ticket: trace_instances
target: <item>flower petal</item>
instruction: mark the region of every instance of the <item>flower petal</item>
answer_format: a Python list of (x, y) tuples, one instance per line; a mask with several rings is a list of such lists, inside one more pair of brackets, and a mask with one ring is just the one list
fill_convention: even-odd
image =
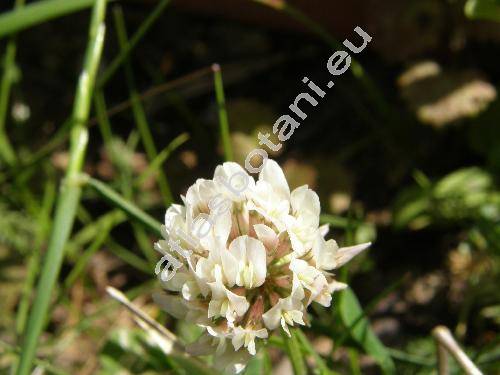
[(267, 159), (264, 166), (259, 175), (259, 181), (264, 181), (270, 184), (275, 191), (284, 199), (290, 199), (290, 190), (287, 182), (283, 172), (280, 166), (273, 160)]
[(340, 267), (351, 260), (352, 258), (360, 253), (366, 249), (371, 245), (371, 241), (367, 243), (361, 244), (353, 246), (341, 248), (337, 250), (336, 259), (337, 263), (337, 267)]

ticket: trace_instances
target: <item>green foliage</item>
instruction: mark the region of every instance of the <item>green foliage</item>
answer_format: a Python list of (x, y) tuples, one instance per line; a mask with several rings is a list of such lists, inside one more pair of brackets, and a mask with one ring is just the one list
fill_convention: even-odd
[(500, 2), (497, 0), (467, 0), (465, 7), (465, 13), (469, 18), (478, 19), (483, 19), (495, 21), (500, 22)]
[(61, 185), (62, 193), (59, 197), (47, 252), (31, 314), (26, 327), (19, 366), (16, 371), (17, 375), (24, 375), (30, 372), (36, 349), (37, 343), (45, 322), (45, 318), (49, 308), (50, 298), (62, 264), (64, 247), (70, 235), (80, 196), (80, 187), (75, 182), (76, 177), (83, 167), (84, 159), (88, 138), (86, 123), (88, 119), (93, 88), (103, 47), (105, 30), (104, 21), (106, 6), (106, 0), (95, 0), (93, 11), (88, 34), (88, 42), (83, 71), (80, 76), (76, 91), (72, 115), (73, 124), (71, 134), (70, 158), (66, 172), (66, 176)]
[(146, 331), (139, 329), (135, 329), (119, 328), (111, 333), (101, 352), (100, 359), (102, 367), (99, 373), (103, 375), (131, 372), (135, 374), (141, 374), (152, 371), (157, 372), (167, 371), (172, 369), (165, 357), (164, 353), (161, 349), (151, 338)]
[(494, 222), (500, 221), (500, 193), (495, 188), (493, 177), (485, 170), (475, 167), (471, 167), (455, 171), (433, 183), (421, 181), (420, 185), (409, 188), (402, 192), (396, 200), (394, 212), (394, 223), (398, 228), (409, 226), (415, 229), (420, 229), (433, 224), (455, 224), (473, 220), (484, 220)]
[(342, 321), (353, 339), (364, 351), (375, 359), (381, 368), (384, 374), (395, 374), (396, 370), (395, 366), (389, 353), (371, 329), (368, 321), (365, 316), (362, 308), (357, 298), (350, 288), (341, 292), (339, 298), (339, 313)]
[(292, 364), (293, 370), (295, 375), (303, 375), (307, 374), (307, 370), (304, 357), (301, 348), (298, 338), (298, 333), (295, 331), (298, 329), (290, 329), (291, 336), (289, 338), (283, 330), (282, 332), (282, 336), (285, 343), (286, 350)]
[[(97, 360), (96, 374), (141, 373), (211, 374), (211, 359), (167, 354), (147, 329), (111, 328), (119, 312), (102, 297), (103, 284), (119, 285), (134, 295), (146, 296), (144, 304), (156, 314), (147, 297), (153, 288), (153, 266), (157, 256), (151, 245), (160, 235), (160, 216), (188, 181), (207, 173), (209, 164), (219, 162), (218, 155), (209, 160), (195, 152), (206, 139), (195, 135), (209, 133), (194, 120), (190, 125), (196, 142), (189, 142), (187, 152), (172, 162), (169, 157), (192, 136), (177, 129), (175, 116), (166, 116), (164, 129), (152, 117), (161, 100), (146, 102), (153, 91), (139, 92), (144, 77), (156, 84), (170, 86), (162, 80), (181, 65), (164, 50), (143, 56), (133, 52), (171, 2), (159, 0), (129, 38), (127, 34), (127, 18), (115, 7), (116, 56), (108, 60), (100, 73), (99, 69), (104, 36), (106, 0), (37, 0), (24, 5), (22, 0), (16, 0), (16, 9), (0, 14), (0, 37), (7, 37), (0, 86), (0, 239), (3, 306), (7, 306), (0, 336), (0, 370), (27, 374), (35, 364), (49, 373), (67, 374), (58, 367), (70, 342), (91, 335)], [(475, 127), (466, 141), (485, 162), (479, 167), (462, 168), (431, 181), (423, 173), (415, 172), (416, 186), (398, 188), (393, 212), (370, 201), (371, 188), (358, 190), (358, 177), (372, 177), (372, 171), (364, 170), (346, 188), (353, 200), (348, 216), (321, 215), (321, 223), (329, 223), (336, 238), (348, 243), (369, 242), (385, 236), (387, 221), (376, 219), (377, 213), (392, 214), (394, 227), (438, 230), (458, 243), (457, 251), (472, 258), (472, 271), (459, 276), (443, 267), (451, 282), (465, 285), (466, 297), (450, 309), (446, 318), (457, 322), (457, 336), (478, 347), (467, 351), (486, 373), (498, 373), (498, 341), (490, 337), (499, 327), (498, 260), (492, 259), (490, 249), (500, 250), (500, 191), (497, 184), (500, 167), (500, 151), (498, 137), (498, 102), (472, 121)], [(351, 288), (335, 295), (332, 309), (312, 308), (311, 327), (292, 328), (292, 337), (271, 336), (246, 367), (245, 374), (273, 374), (273, 365), (285, 355), (291, 361), (295, 374), (336, 375), (336, 370), (362, 374), (364, 354), (374, 359), (383, 373), (433, 373), (435, 365), (435, 346), (425, 330), (419, 339), (403, 337), (399, 348), (386, 348), (377, 337), (368, 320), (385, 297), (394, 298), (402, 283), (389, 280), (390, 286), (363, 308)], [(71, 115), (54, 130), (44, 124), (59, 116), (49, 112), (42, 122), (37, 118), (33, 125), (43, 129), (43, 138), (32, 140), (31, 128), (8, 126), (11, 101), (26, 96), (19, 84), (24, 72), (16, 60), (16, 33), (56, 18), (94, 7), (88, 36), (82, 35), (82, 47), (87, 37), (87, 49)], [(399, 145), (400, 137), (391, 127), (399, 124), (399, 103), (390, 103), (365, 69), (353, 57), (350, 65), (354, 80), (366, 95), (354, 91), (339, 105), (352, 104), (360, 118), (375, 129), (356, 128), (359, 142), (331, 151), (291, 145), (293, 157), (309, 157), (308, 152), (318, 152), (319, 159), (330, 152), (341, 155), (345, 161), (365, 148), (376, 154), (379, 141), (389, 149), (387, 158), (402, 170), (413, 154)], [(175, 80), (172, 86), (180, 86), (196, 77), (186, 96), (204, 94), (213, 105), (211, 90), (215, 89), (219, 126), (217, 131), (226, 161), (234, 158), (230, 137), (236, 133), (229, 126), (220, 67), (213, 66), (213, 81), (199, 73)], [(285, 1), (255, 0), (293, 18), (336, 49), (342, 45), (321, 25)], [(469, 18), (500, 21), (500, 0), (468, 0), (464, 11)], [(199, 337), (201, 328), (157, 314), (156, 319), (172, 327), (183, 342), (195, 342)], [(130, 120), (125, 116), (112, 117), (117, 109), (106, 104), (117, 98), (107, 93), (116, 74), (125, 72), (119, 111), (130, 108)], [(185, 93), (181, 90), (168, 100), (168, 108), (183, 114), (182, 120), (197, 118), (180, 99)], [(356, 272), (387, 273), (377, 268), (379, 259), (366, 254), (356, 264)], [(228, 65), (224, 78), (232, 83), (252, 70)], [(335, 177), (320, 183), (325, 191), (346, 178), (332, 174), (332, 166), (325, 157), (325, 172)], [(191, 56), (208, 54), (203, 40), (184, 48)], [(321, 337), (334, 345), (329, 354), (317, 350), (315, 339)], [(100, 163), (104, 160), (113, 173), (103, 178), (95, 178)], [(54, 78), (61, 87), (75, 75), (71, 69)], [(68, 159), (62, 166), (66, 176), (59, 178), (54, 156)], [(103, 143), (96, 142), (91, 126), (97, 123)], [(392, 172), (387, 180), (369, 184), (394, 187)], [(144, 157), (144, 166), (134, 169), (137, 157)], [(473, 325), (471, 339), (460, 329)], [(377, 255), (393, 257), (382, 245)], [(342, 94), (352, 91), (349, 83), (340, 88)], [(205, 147), (216, 155), (216, 146), (208, 143)], [(338, 279), (347, 279), (347, 269), (343, 269)], [(312, 126), (302, 136), (315, 135)], [(57, 199), (57, 209), (52, 219), (53, 201)], [(425, 135), (432, 141), (439, 136), (434, 133)], [(134, 58), (141, 61), (141, 69), (136, 69)], [(50, 56), (40, 56), (43, 67)], [(96, 119), (89, 118), (94, 104)], [(357, 160), (345, 167), (356, 169)], [(34, 286), (42, 264), (40, 282)], [(89, 13), (81, 12), (81, 18), (87, 20)], [(290, 154), (284, 153), (279, 157), (286, 161)], [(99, 160), (99, 149), (107, 154)], [(256, 138), (259, 127), (250, 132)], [(153, 179), (153, 188), (144, 188)], [(325, 132), (326, 143), (332, 133)], [(71, 367), (69, 374), (81, 370)], [(452, 371), (460, 371), (454, 362)], [(130, 3), (122, 2), (126, 11)], [(346, 137), (352, 136), (346, 126)], [(193, 106), (198, 110), (198, 99)]]
[(35, 235), (37, 228), (36, 224), (31, 217), (18, 211), (11, 210), (4, 204), (0, 203), (0, 244), (14, 249), (22, 253), (30, 252), (34, 243)]

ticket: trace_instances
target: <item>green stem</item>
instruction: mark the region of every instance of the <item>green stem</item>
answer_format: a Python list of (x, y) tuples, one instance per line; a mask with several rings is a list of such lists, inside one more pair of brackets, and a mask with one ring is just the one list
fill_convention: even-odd
[(315, 363), (318, 368), (321, 375), (329, 375), (334, 374), (328, 367), (321, 356), (317, 352), (309, 341), (307, 337), (299, 328), (295, 332), (300, 343), (305, 350), (310, 355), (314, 358)]
[[(115, 57), (103, 72), (101, 77), (96, 84), (96, 89), (101, 89), (115, 73), (125, 59), (137, 45), (147, 32), (153, 25), (162, 13), (165, 7), (169, 4), (170, 0), (162, 0), (140, 26), (131, 38), (125, 49)], [(50, 154), (66, 140), (68, 131), (72, 126), (71, 118), (68, 118), (49, 141), (49, 142), (34, 154), (30, 156), (29, 160), (22, 165), (23, 170), (30, 170)], [(44, 6), (56, 8), (60, 10), (73, 11), (77, 10), (86, 6), (90, 6), (95, 0), (50, 0), (43, 2)], [(37, 3), (26, 6), (26, 10), (30, 9), (30, 13), (23, 13), (15, 16), (23, 20), (24, 16), (29, 17), (33, 16), (36, 17), (43, 15), (42, 11), (35, 7), (43, 1), (38, 1)], [(0, 17), (0, 38), (2, 35), (2, 21), (11, 22), (10, 19), (15, 15), (9, 15), (8, 20)], [(14, 170), (12, 170), (5, 176), (0, 176), (0, 184), (6, 179), (12, 177)], [(38, 14), (39, 10), (42, 13)]]
[(88, 184), (90, 186), (104, 198), (115, 206), (123, 210), (127, 215), (141, 223), (151, 230), (156, 235), (161, 235), (161, 223), (148, 214), (141, 210), (136, 206), (125, 199), (112, 189), (102, 182), (83, 174), (81, 181)]
[(139, 186), (145, 182), (152, 174), (156, 172), (175, 150), (183, 144), (189, 139), (189, 135), (186, 133), (182, 133), (171, 141), (168, 146), (163, 149), (142, 173), (138, 176), (134, 182), (135, 186)]
[(218, 64), (213, 64), (212, 68), (214, 75), (214, 83), (215, 87), (216, 99), (218, 107), (218, 111), (220, 131), (223, 147), (225, 159), (226, 161), (230, 161), (234, 160), (233, 153), (230, 138), (229, 125), (226, 108), (225, 99), (221, 69)]
[(97, 82), (96, 86), (100, 89), (106, 84), (123, 62), (127, 59), (131, 52), (142, 38), (149, 30), (163, 12), (165, 8), (170, 4), (170, 0), (161, 0), (147, 18), (140, 26), (131, 38), (125, 44), (118, 55), (110, 64)]
[(84, 9), (90, 7), (94, 4), (95, 0), (46, 0), (30, 3), (21, 9), (17, 9), (0, 15), (0, 38), (10, 34), (12, 34), (58, 17)]
[(50, 180), (46, 183), (42, 206), (37, 221), (37, 232), (33, 247), (33, 252), (30, 256), (27, 267), (27, 275), (23, 287), (22, 296), (19, 305), (16, 317), (16, 332), (20, 335), (24, 331), (29, 309), (29, 304), (32, 294), (33, 287), (38, 273), (40, 260), (42, 251), (42, 244), (46, 241), (46, 237), (50, 228), (50, 215), (52, 211), (56, 195), (56, 187), (55, 183)]
[(300, 345), (296, 328), (290, 329), (291, 337), (288, 337), (286, 333), (282, 330), (282, 334), (288, 355), (292, 364), (292, 366), (295, 375), (307, 375), (307, 370), (302, 351)]
[(100, 61), (104, 40), (105, 29), (104, 20), (106, 5), (106, 0), (96, 0), (93, 9), (83, 70), (80, 76), (76, 92), (73, 111), (73, 127), (71, 132), (70, 151), (70, 159), (64, 180), (61, 182), (59, 198), (57, 204), (55, 216), (47, 250), (33, 306), (24, 335), (20, 362), (16, 372), (17, 375), (25, 375), (29, 374), (35, 356), (36, 346), (46, 320), (52, 292), (62, 265), (65, 245), (69, 237), (72, 228), (80, 198), (81, 189), (76, 179), (83, 166), (88, 139), (88, 132), (85, 125), (88, 118), (91, 98), (97, 69)]
[(90, 245), (81, 255), (65, 280), (63, 284), (64, 288), (64, 292), (62, 294), (69, 289), (78, 278), (84, 270), (91, 257), (100, 249), (102, 245), (106, 240), (111, 230), (116, 223), (116, 222), (120, 221), (120, 215), (124, 215), (120, 211), (116, 211), (117, 215), (113, 215), (116, 217), (109, 217), (107, 221), (102, 225), (98, 234)]
[[(5, 131), (8, 109), (11, 87), (15, 79), (16, 71), (16, 66), (15, 62), (16, 54), (16, 44), (15, 35), (13, 35), (7, 43), (4, 61), (4, 69), (0, 85), (0, 155), (7, 164), (13, 166), (16, 161), (16, 156)], [(21, 9), (24, 5), (25, 0), (16, 0), (15, 5), (15, 10)]]
[[(325, 28), (313, 20), (297, 8), (287, 2), (283, 1), (257, 0), (252, 0), (288, 14), (292, 18), (302, 24), (322, 39), (333, 49), (344, 49), (343, 45), (336, 40)], [(379, 89), (365, 71), (361, 64), (356, 59), (351, 56), (351, 61), (350, 70), (353, 75), (361, 84), (366, 92), (382, 114), (386, 114), (389, 110), (389, 106)]]
[[(135, 87), (133, 74), (130, 63), (127, 56), (124, 57), (124, 65), (126, 78), (129, 88), (130, 98), (132, 105), (132, 109), (136, 124), (140, 134), (142, 142), (148, 158), (151, 161), (155, 159), (158, 154), (153, 138), (140, 97)], [(120, 7), (115, 7), (113, 10), (114, 19), (120, 46), (122, 52), (125, 51), (128, 44), (127, 35), (122, 12)], [(169, 205), (173, 202), (173, 198), (167, 178), (163, 170), (159, 169), (157, 180), (163, 200), (165, 205)]]
[[(96, 90), (94, 97), (94, 102), (97, 119), (98, 124), (101, 135), (107, 151), (108, 153), (112, 152), (110, 148), (110, 143), (112, 139), (112, 134), (111, 125), (107, 113), (105, 98), (102, 90)], [(114, 157), (111, 154), (110, 157)]]

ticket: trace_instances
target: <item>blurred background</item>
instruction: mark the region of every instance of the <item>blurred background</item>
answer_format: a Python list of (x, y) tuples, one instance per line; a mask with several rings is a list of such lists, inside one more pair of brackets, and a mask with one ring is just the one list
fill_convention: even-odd
[[(124, 1), (108, 1), (105, 42), (88, 122), (89, 140), (83, 171), (106, 184), (161, 222), (166, 209), (198, 178), (210, 178), (216, 165), (224, 160), (211, 64), (221, 64), (231, 142), (235, 160), (242, 163), (248, 152), (258, 146), (257, 132), (268, 130), (305, 86), (300, 82), (305, 75), (317, 83), (329, 80), (326, 61), (346, 38), (356, 43), (355, 26), (360, 26), (374, 38), (363, 52), (355, 56), (359, 68), (336, 78), (335, 85), (274, 157), (283, 167), (292, 188), (307, 184), (319, 193), (322, 204), (322, 222), (331, 224), (331, 235), (341, 244), (373, 241), (372, 249), (351, 263), (342, 276), (351, 285), (373, 330), (400, 374), (435, 374), (436, 352), (430, 331), (438, 324), (446, 325), (478, 366), (488, 374), (500, 374), (500, 184), (500, 106), (497, 90), (500, 79), (500, 2), (448, 0), (325, 1), (231, 0)], [(75, 88), (84, 58), (92, 2), (79, 0), (76, 10), (59, 0), (1, 2), (0, 29), (3, 56), (0, 96), (0, 373), (7, 374), (17, 361), (51, 228), (60, 184), (69, 161), (68, 138)], [(197, 328), (168, 319), (151, 301), (151, 292), (159, 287), (153, 269), (158, 257), (151, 244), (159, 237), (109, 204), (93, 190), (84, 187), (79, 205), (36, 354), (38, 373), (99, 374), (177, 373), (182, 371), (175, 367), (134, 322), (131, 315), (105, 295), (108, 284), (127, 293), (131, 300), (188, 341), (197, 338)], [(381, 373), (372, 345), (353, 332), (334, 298), (331, 309), (312, 309), (312, 326), (305, 331), (315, 349), (337, 373)], [(53, 13), (23, 14), (10, 23), (14, 5), (19, 9), (46, 2)], [(286, 357), (271, 345), (268, 353), (275, 373), (287, 373)]]

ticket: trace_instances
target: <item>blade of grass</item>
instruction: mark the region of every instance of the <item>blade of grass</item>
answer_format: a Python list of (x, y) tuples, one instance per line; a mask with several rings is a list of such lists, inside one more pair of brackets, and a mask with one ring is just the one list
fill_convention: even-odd
[(17, 375), (27, 375), (30, 371), (35, 354), (37, 343), (45, 322), (52, 292), (62, 265), (65, 244), (69, 237), (73, 224), (80, 197), (81, 189), (75, 179), (82, 169), (88, 140), (88, 132), (85, 125), (88, 119), (90, 104), (95, 78), (103, 47), (105, 30), (104, 19), (106, 7), (106, 0), (95, 0), (89, 30), (88, 41), (83, 70), (80, 76), (76, 92), (72, 118), (74, 122), (71, 133), (70, 150), (70, 158), (65, 177), (61, 184), (61, 188), (49, 242), (34, 302), (24, 335), (20, 362), (16, 372)]
[(142, 185), (152, 174), (156, 172), (175, 150), (190, 139), (188, 133), (182, 133), (171, 141), (168, 146), (163, 149), (151, 162), (148, 166), (136, 179), (135, 184), (138, 186)]
[[(130, 40), (125, 49), (116, 56), (103, 72), (96, 84), (96, 89), (102, 89), (107, 82), (111, 79), (124, 60), (132, 51), (157, 20), (165, 8), (170, 2), (170, 0), (162, 0), (158, 4), (139, 27)], [(68, 132), (72, 126), (71, 118), (68, 118), (58, 130), (56, 134), (41, 149), (31, 156), (29, 160), (23, 163), (23, 169), (34, 166), (46, 157), (66, 140)], [(46, 8), (57, 8), (64, 10), (64, 5), (73, 4), (67, 8), (71, 11), (79, 10), (78, 3), (86, 3), (81, 7), (90, 6), (96, 0), (75, 0), (70, 2), (66, 0), (48, 0), (44, 1), (40, 1), (35, 4), (30, 4), (24, 8), (32, 7), (40, 3), (44, 3), (43, 10), (33, 9), (29, 8), (29, 14), (13, 15), (9, 16), (6, 22), (10, 23), (14, 16), (17, 20), (22, 23), (24, 17), (28, 18), (32, 16), (42, 16)], [(167, 88), (174, 86), (184, 81), (183, 79), (176, 79), (173, 86), (169, 84)], [(119, 110), (123, 110), (122, 106), (119, 108), (112, 108), (110, 112), (115, 113)], [(2, 28), (2, 16), (0, 16), (0, 31)], [(202, 69), (201, 73), (206, 74), (207, 69)], [(197, 78), (200, 74), (196, 74), (191, 78)], [(0, 183), (4, 181), (4, 179), (0, 179)], [(157, 94), (156, 91), (150, 94)], [(63, 4), (62, 8), (59, 3)], [(53, 14), (47, 11), (47, 13)]]
[[(132, 110), (138, 130), (140, 134), (142, 142), (148, 158), (151, 161), (155, 159), (158, 153), (152, 135), (140, 97), (135, 87), (134, 78), (130, 62), (125, 55), (124, 62), (125, 74), (129, 90), (130, 99), (132, 104)], [(113, 8), (113, 14), (117, 33), (121, 51), (125, 51), (128, 41), (127, 33), (121, 8), (117, 6)], [(157, 178), (157, 182), (165, 205), (168, 206), (174, 201), (168, 181), (164, 172), (160, 168)]]
[(285, 343), (287, 353), (292, 364), (292, 367), (295, 375), (307, 375), (307, 370), (303, 354), (302, 354), (298, 338), (297, 329), (293, 327), (290, 331), (291, 337), (290, 337), (282, 330), (282, 336)]
[(105, 98), (102, 90), (96, 90), (94, 97), (94, 104), (96, 113), (97, 121), (102, 138), (108, 153), (110, 152), (109, 148), (109, 144), (112, 138), (112, 134), (111, 125), (107, 114)]
[(104, 226), (112, 219), (116, 226), (125, 221), (126, 217), (120, 210), (112, 210), (101, 215), (101, 216), (94, 218), (89, 222), (85, 224), (85, 226), (72, 235), (71, 239), (65, 247), (65, 255), (72, 260), (79, 257), (79, 251), (85, 246), (98, 236), (101, 229)]
[(363, 311), (361, 311), (360, 315), (353, 319), (351, 324), (342, 336), (334, 342), (334, 346), (332, 350), (333, 352), (336, 347), (340, 347), (348, 337), (352, 329), (364, 318), (370, 315), (375, 309), (381, 300), (388, 296), (389, 294), (398, 289), (407, 278), (408, 275), (403, 275), (403, 276), (391, 284), (380, 293), (377, 294), (366, 306)]
[(395, 349), (391, 348), (387, 348), (388, 352), (394, 360), (406, 363), (424, 367), (435, 367), (436, 363), (435, 361), (427, 359), (427, 358), (414, 355)]
[[(300, 10), (284, 0), (252, 0), (258, 3), (271, 7), (286, 14), (300, 23), (317, 35), (328, 45), (333, 49), (344, 49), (343, 45), (336, 40), (324, 27), (313, 20)], [(381, 92), (359, 62), (355, 58), (351, 58), (350, 70), (353, 75), (361, 84), (381, 113), (386, 114), (389, 110), (389, 106)]]
[[(112, 162), (117, 168), (119, 175), (121, 191), (125, 198), (131, 200), (134, 194), (134, 187), (138, 187), (138, 184), (133, 182), (130, 168), (119, 161), (119, 155), (116, 154), (110, 143), (112, 139), (112, 131), (107, 112), (105, 100), (102, 90), (99, 90), (95, 97), (95, 104), (99, 126), (105, 145), (108, 154)], [(132, 227), (136, 241), (150, 265), (154, 265), (157, 261), (156, 254), (148, 237), (141, 226), (132, 223)], [(132, 146), (129, 150), (133, 150)]]
[(29, 302), (31, 298), (34, 283), (35, 283), (39, 268), (39, 263), (41, 255), (41, 248), (46, 239), (47, 234), (50, 228), (50, 215), (52, 211), (56, 195), (56, 187), (54, 182), (50, 179), (45, 183), (44, 195), (42, 201), (42, 207), (39, 214), (37, 222), (37, 230), (36, 237), (33, 244), (33, 252), (30, 257), (28, 262), (25, 282), (24, 282), (21, 300), (19, 306), (16, 317), (16, 331), (19, 336), (24, 330), (29, 308)]
[[(16, 75), (16, 66), (15, 62), (16, 54), (16, 43), (15, 36), (12, 36), (7, 43), (4, 60), (4, 68), (0, 85), (0, 155), (7, 164), (12, 166), (16, 161), (16, 155), (11, 145), (5, 130), (11, 87)], [(16, 0), (14, 8), (16, 11), (21, 9), (24, 6), (25, 0)]]
[(31, 3), (21, 9), (17, 9), (0, 15), (0, 38), (13, 33), (20, 31), (61, 16), (75, 12), (90, 7), (94, 4), (95, 0), (44, 0)]
[(143, 227), (135, 223), (132, 223), (132, 227), (135, 239), (139, 247), (152, 268), (154, 268), (154, 266), (158, 261), (157, 257), (157, 253), (154, 249), (153, 244)]
[(229, 125), (226, 108), (224, 91), (222, 77), (221, 69), (219, 64), (213, 64), (212, 68), (214, 75), (214, 82), (218, 112), (220, 132), (224, 153), (225, 160), (230, 161), (234, 160), (231, 144), (230, 138)]
[[(122, 246), (114, 240), (112, 235), (109, 235), (106, 240), (106, 244), (111, 252), (131, 266), (145, 273), (150, 273), (151, 269), (150, 265), (132, 252)], [(82, 238), (88, 235), (84, 232), (92, 233), (90, 238), (94, 238), (97, 234), (96, 230), (101, 226), (101, 222), (111, 215), (115, 215), (118, 212), (124, 215), (122, 211), (117, 209), (107, 213), (96, 219), (93, 219), (89, 213), (80, 205), (77, 215), (79, 219), (85, 226), (78, 234), (73, 237), (71, 242), (76, 242), (80, 232)]]
[[(10, 169), (6, 173), (0, 174), (0, 183), (3, 183), (19, 175), (19, 169), (23, 170), (22, 175), (31, 171), (53, 152), (56, 149), (62, 145), (68, 139), (68, 130), (71, 126), (71, 122), (69, 118), (58, 129), (55, 135), (43, 146), (14, 169)], [(211, 73), (211, 69), (208, 67), (200, 69), (181, 77), (141, 92), (140, 96), (141, 100), (146, 100), (165, 93), (194, 82), (203, 78)], [(126, 100), (110, 108), (108, 112), (108, 118), (130, 108), (130, 100)], [(88, 123), (89, 128), (97, 123), (97, 118), (92, 118)]]
[(81, 176), (81, 181), (92, 187), (93, 189), (114, 206), (123, 210), (127, 215), (136, 220), (152, 231), (156, 235), (161, 235), (161, 223), (148, 214), (141, 210), (136, 206), (122, 197), (118, 193), (102, 182), (85, 175)]
[(122, 246), (113, 240), (107, 239), (106, 244), (109, 248), (110, 252), (112, 253), (125, 262), (136, 269), (145, 273), (150, 273), (151, 269), (149, 263), (132, 252)]
[[(91, 257), (99, 250), (106, 240), (111, 230), (116, 222), (115, 217), (110, 216), (106, 222), (101, 225), (98, 234), (88, 248), (82, 252), (78, 259), (76, 263), (73, 267), (63, 283), (64, 291), (62, 294), (66, 294), (65, 292), (71, 287), (76, 280), (82, 273)], [(114, 212), (119, 214), (122, 212), (116, 211)], [(120, 220), (119, 216), (117, 220)]]
[(107, 83), (121, 65), (127, 59), (131, 52), (142, 38), (146, 34), (161, 15), (170, 2), (170, 0), (161, 0), (154, 9), (148, 16), (145, 21), (141, 24), (130, 40), (126, 41), (122, 47), (120, 52), (109, 65), (97, 82), (96, 87), (100, 89)]
[[(348, 288), (340, 292), (339, 301), (339, 311), (341, 319), (346, 327), (350, 332), (352, 338), (369, 354), (376, 360), (384, 374), (394, 374), (396, 370), (391, 357), (384, 346), (373, 332), (368, 321), (365, 317), (362, 309), (357, 298), (350, 288)], [(362, 319), (358, 320), (359, 315), (363, 315)]]
[[(57, 368), (47, 361), (36, 358), (35, 358), (33, 362), (38, 366), (44, 369), (53, 374), (58, 375), (69, 375), (69, 373), (64, 371)], [(0, 347), (4, 347), (5, 351), (13, 353), (17, 355), (20, 353), (20, 349), (0, 339)]]

